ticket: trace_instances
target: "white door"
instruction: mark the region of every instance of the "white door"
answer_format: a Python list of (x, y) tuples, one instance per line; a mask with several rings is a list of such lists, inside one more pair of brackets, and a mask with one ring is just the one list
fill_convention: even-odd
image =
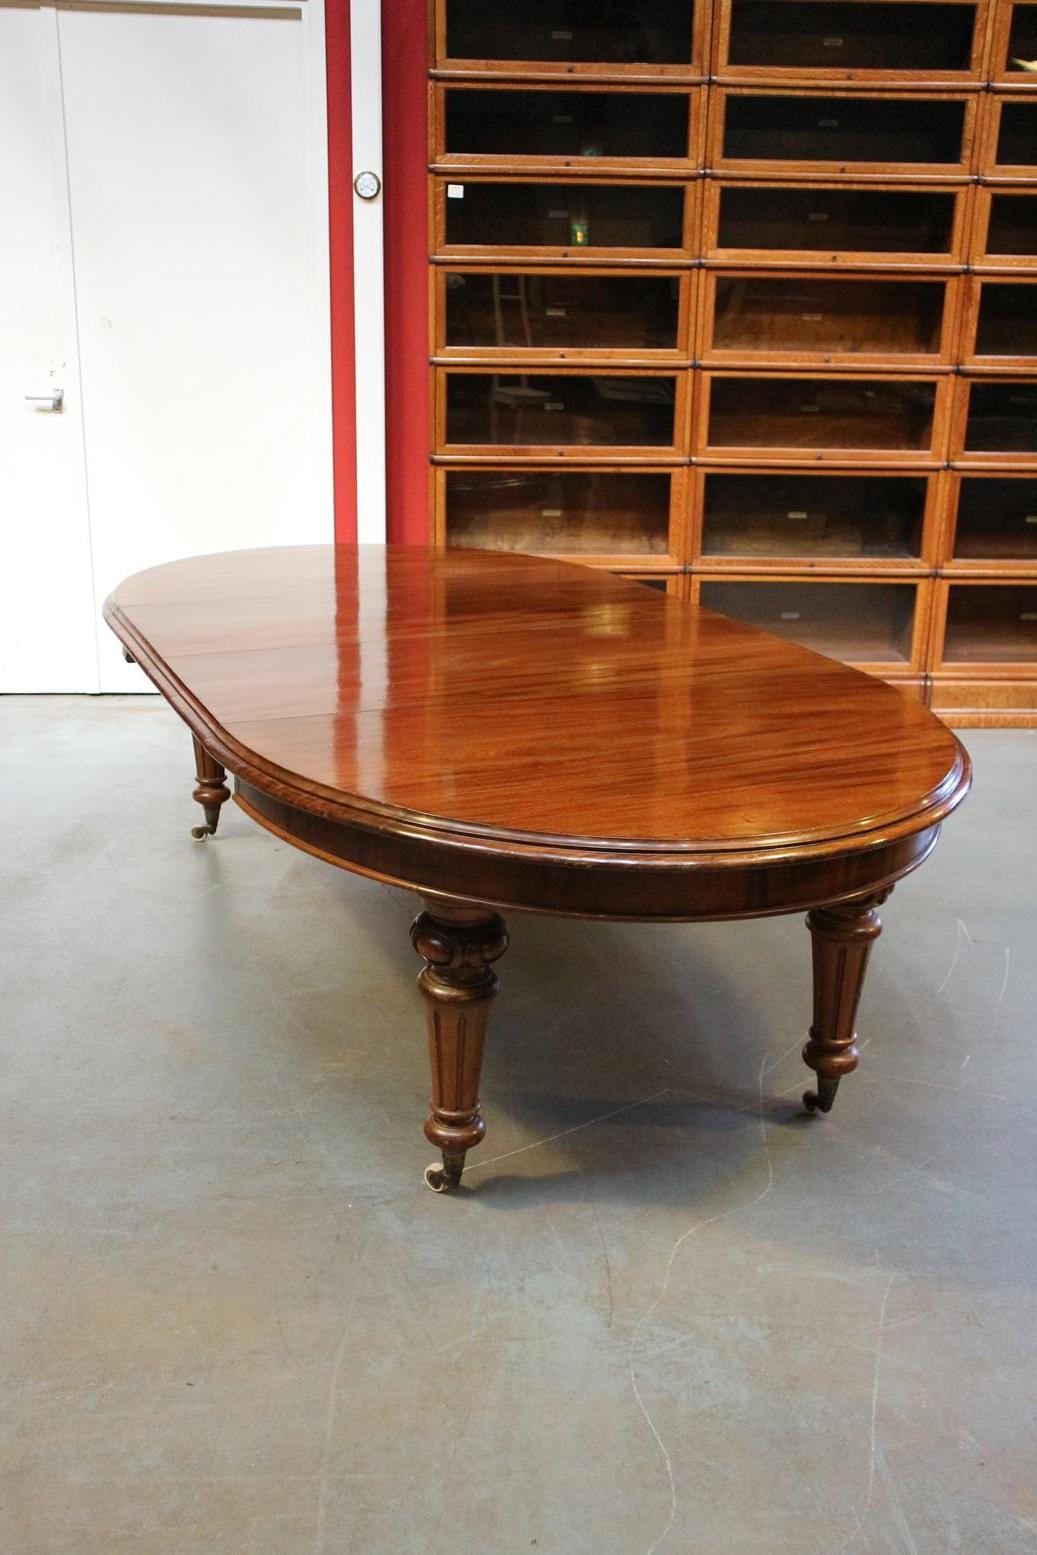
[(84, 472), (82, 415), (79, 389), (55, 12), (4, 7), (0, 0), (0, 691), (94, 691), (98, 690), (97, 640)]
[[(122, 576), (188, 554), (248, 546), (331, 540), (333, 533), (326, 113), (322, 7), (317, 0), (291, 5), (85, 5), (69, 0), (59, 9), (6, 8), (0, 0), (0, 164), (4, 171), (0, 347), (12, 336), (17, 350), (0, 349), (0, 496), (4, 529), (2, 558), (4, 690), (147, 690), (99, 618), (104, 597)], [(35, 410), (22, 399), (55, 383), (66, 392), (60, 411)]]

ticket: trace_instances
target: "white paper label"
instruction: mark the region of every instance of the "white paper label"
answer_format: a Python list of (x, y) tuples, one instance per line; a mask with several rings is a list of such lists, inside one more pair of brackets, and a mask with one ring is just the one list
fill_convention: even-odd
[(448, 184), (446, 192), (448, 199), (460, 199), (464, 198), (465, 190), (463, 185), (457, 184)]
[(799, 612), (789, 611), (785, 611), (781, 613), (781, 620), (794, 621), (801, 619), (801, 615)]
[(567, 317), (567, 310), (562, 307), (546, 307), (544, 311), (546, 317), (557, 318)]
[(1030, 514), (1025, 516), (1024, 522), (1029, 525), (1037, 525), (1037, 514)]
[(818, 413), (820, 409), (819, 405), (815, 404), (801, 404), (800, 409), (801, 413), (808, 414)]
[(550, 518), (554, 519), (562, 517), (563, 510), (559, 508), (545, 508), (541, 510), (541, 516), (545, 518)]
[(825, 129), (831, 129), (836, 128), (840, 125), (838, 119), (832, 118), (823, 118), (818, 121), (818, 127)]
[(820, 322), (823, 318), (823, 314), (819, 313), (805, 313), (801, 315), (802, 321), (809, 322)]
[(808, 214), (808, 221), (818, 223), (823, 223), (829, 221), (829, 215), (825, 212), (812, 212)]
[(553, 30), (550, 36), (553, 41), (572, 41), (573, 35), (572, 31), (564, 30)]
[(568, 209), (554, 209), (548, 211), (548, 219), (568, 219), (569, 215)]
[(1030, 611), (1020, 613), (1020, 620), (1024, 622), (1032, 622), (1037, 621), (1037, 612)]
[(545, 402), (544, 407), (545, 411), (563, 411), (565, 407), (563, 402)]
[(805, 520), (808, 516), (808, 512), (805, 510), (793, 510), (786, 513), (789, 520)]
[(826, 48), (839, 48), (843, 46), (844, 41), (842, 37), (832, 36), (822, 38), (822, 46)]

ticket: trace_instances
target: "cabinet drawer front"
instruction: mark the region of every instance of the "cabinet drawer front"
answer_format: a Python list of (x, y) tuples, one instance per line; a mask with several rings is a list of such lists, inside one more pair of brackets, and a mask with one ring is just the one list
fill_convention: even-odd
[(620, 185), (448, 180), (441, 185), (443, 235), (446, 245), (484, 251), (554, 250), (579, 256), (586, 251), (681, 251), (684, 244), (684, 187), (672, 185)]
[(725, 100), (721, 153), (724, 161), (743, 162), (747, 160), (776, 164), (832, 164), (852, 170), (853, 164), (883, 168), (921, 166), (960, 170), (965, 164), (966, 103), (958, 98), (853, 97), (786, 94), (728, 93)]
[(1037, 171), (1037, 96), (1024, 99), (998, 99), (994, 105), (995, 111), (999, 110), (992, 164), (988, 164), (988, 171), (1019, 168), (1028, 174)]
[(677, 379), (671, 375), (629, 377), (603, 374), (524, 374), (445, 372), (446, 440), (449, 445), (496, 447), (521, 446), (673, 448), (675, 440)]
[(1037, 282), (985, 280), (974, 282), (976, 293), (972, 315), (973, 340), (966, 342), (966, 358), (1002, 362), (1007, 366), (1014, 360), (1027, 367), (1037, 359)]
[(446, 543), (450, 545), (564, 555), (611, 556), (635, 555), (664, 557), (669, 553), (673, 474), (668, 472), (519, 470), (449, 470), (445, 472)]
[(930, 451), (937, 386), (931, 382), (916, 381), (738, 377), (715, 378), (711, 386), (707, 438), (708, 447), (819, 449)]
[(999, 453), (1007, 455), (1037, 456), (1037, 384), (1022, 381), (992, 382), (974, 381), (968, 387), (968, 409), (964, 435), (964, 453)]
[(948, 586), (942, 662), (949, 665), (973, 663), (1037, 664), (1037, 583), (1021, 583), (1004, 585), (953, 583)]
[(1037, 193), (996, 190), (981, 191), (989, 203), (985, 234), (979, 233), (975, 261), (1000, 260), (1016, 264), (1029, 264), (1037, 269)]
[(800, 581), (744, 581), (703, 579), (700, 585), (700, 604), (845, 662), (906, 665), (911, 663), (918, 585), (906, 583), (865, 584)]
[(627, 67), (642, 65), (689, 65), (692, 58), (693, 0), (638, 0), (637, 6), (626, 9), (602, 6), (599, 0), (524, 0), (522, 5), (487, 4), (485, 0), (445, 0), (445, 57), (455, 60), (552, 63), (559, 64), (587, 62)]
[(848, 3), (787, 0), (776, 19), (773, 0), (731, 0), (728, 46), (718, 68), (756, 67), (774, 71), (855, 73), (859, 71), (878, 71), (894, 79), (899, 75), (969, 72), (973, 62), (976, 6), (964, 4), (871, 3), (867, 0)]
[(851, 258), (858, 254), (951, 256), (955, 225), (955, 209), (959, 196), (950, 191), (788, 186), (751, 186), (724, 184), (719, 192), (719, 209), (713, 250), (726, 255), (741, 251), (802, 253)]
[(829, 560), (861, 558), (903, 559), (920, 557), (928, 484), (926, 477), (877, 477), (832, 475), (707, 473), (704, 477), (702, 553), (705, 558), (726, 556), (790, 557), (811, 556)]
[(1031, 477), (1005, 478), (970, 476), (960, 476), (954, 533), (953, 560), (961, 561), (1015, 562), (1037, 564), (1037, 475)]
[(679, 345), (680, 277), (652, 274), (597, 275), (538, 271), (500, 273), (450, 270), (445, 275), (445, 347), (458, 350), (501, 351), (573, 350), (584, 351), (676, 352)]
[(576, 89), (457, 87), (443, 89), (443, 139), (437, 150), (437, 159), (526, 158), (634, 162), (687, 161), (690, 153), (692, 94), (688, 92)]
[(709, 277), (713, 308), (704, 332), (703, 354), (723, 353), (784, 359), (791, 355), (854, 358), (869, 354), (884, 362), (899, 357), (940, 359), (945, 305), (950, 283), (941, 280), (839, 279), (806, 274), (793, 277), (718, 275)]

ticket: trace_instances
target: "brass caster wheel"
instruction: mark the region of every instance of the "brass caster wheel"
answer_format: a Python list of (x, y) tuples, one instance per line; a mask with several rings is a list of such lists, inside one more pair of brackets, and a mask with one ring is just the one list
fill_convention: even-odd
[(461, 1177), (461, 1169), (445, 1165), (438, 1161), (430, 1164), (424, 1171), (424, 1180), (427, 1186), (433, 1191), (439, 1193), (451, 1192), (458, 1187)]
[(201, 841), (214, 834), (216, 828), (207, 824), (193, 827), (190, 833), (193, 839)]
[(809, 1116), (813, 1116), (830, 1113), (835, 1097), (823, 1098), (813, 1091), (808, 1090), (803, 1095), (802, 1100), (804, 1109)]

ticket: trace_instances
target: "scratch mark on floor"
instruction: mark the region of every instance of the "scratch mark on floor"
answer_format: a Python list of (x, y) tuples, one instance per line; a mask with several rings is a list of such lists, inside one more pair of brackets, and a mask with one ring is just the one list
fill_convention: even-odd
[(959, 1067), (962, 1070), (967, 1066), (970, 1061), (972, 1055), (968, 1053), (962, 1063)]
[(318, 1477), (318, 1492), (316, 1522), (313, 1550), (313, 1555), (323, 1555), (327, 1502), (328, 1476), (331, 1442), (336, 1418), (339, 1381), (347, 1344), (351, 1335), (348, 1329), (340, 1339), (335, 1351), (329, 1376), (323, 1444)]
[(842, 1555), (864, 1532), (864, 1524), (869, 1514), (873, 1498), (878, 1448), (877, 1437), (878, 1402), (880, 1381), (883, 1339), (886, 1327), (886, 1312), (892, 1287), (898, 1277), (898, 1271), (893, 1271), (887, 1280), (880, 1307), (875, 1346), (875, 1360), (872, 1393), (869, 1438), (869, 1466), (864, 1505), (860, 1515), (855, 1514), (855, 1527), (836, 1553)]
[(676, 1485), (671, 1457), (664, 1441), (644, 1401), (636, 1376), (637, 1344), (641, 1331), (665, 1300), (673, 1268), (680, 1249), (691, 1236), (710, 1225), (758, 1204), (768, 1195), (774, 1184), (773, 1162), (766, 1133), (763, 1098), (763, 1082), (768, 1066), (768, 1055), (764, 1055), (760, 1065), (758, 1080), (758, 1112), (761, 1137), (767, 1163), (767, 1182), (761, 1191), (749, 1201), (694, 1223), (678, 1237), (670, 1252), (660, 1290), (655, 1300), (642, 1315), (631, 1334), (628, 1361), (630, 1380), (636, 1402), (662, 1455), (669, 1488), (670, 1508), (666, 1524), (659, 1536), (645, 1554), (655, 1555), (667, 1538), (675, 1520), (677, 1507)]
[(667, 1087), (640, 1100), (629, 1103), (570, 1128), (489, 1159), (478, 1160), (466, 1165), (466, 1175), (485, 1167), (527, 1152), (590, 1127), (655, 1100), (670, 1093), (671, 1087)]
[(957, 965), (965, 939), (971, 945), (975, 944), (963, 921), (959, 917), (956, 921), (957, 926), (956, 945), (951, 964), (945, 977), (937, 989), (937, 995), (941, 994), (949, 983)]
[(1005, 961), (1005, 965), (1004, 976), (1000, 992), (995, 1007), (995, 1013), (1000, 1009), (1005, 997), (1009, 980), (1010, 972), (1010, 948), (1006, 946), (1004, 951)]
[(879, 1450), (877, 1460), (878, 1469), (887, 1491), (894, 1522), (901, 1536), (907, 1555), (920, 1555), (919, 1548), (908, 1523), (900, 1497), (895, 1478), (890, 1468), (883, 1452)]
[(601, 1245), (607, 1281), (608, 1308), (605, 1325), (609, 1330), (612, 1326), (614, 1307), (613, 1282), (611, 1266), (608, 1248), (597, 1210), (592, 1202), (591, 1208)]

